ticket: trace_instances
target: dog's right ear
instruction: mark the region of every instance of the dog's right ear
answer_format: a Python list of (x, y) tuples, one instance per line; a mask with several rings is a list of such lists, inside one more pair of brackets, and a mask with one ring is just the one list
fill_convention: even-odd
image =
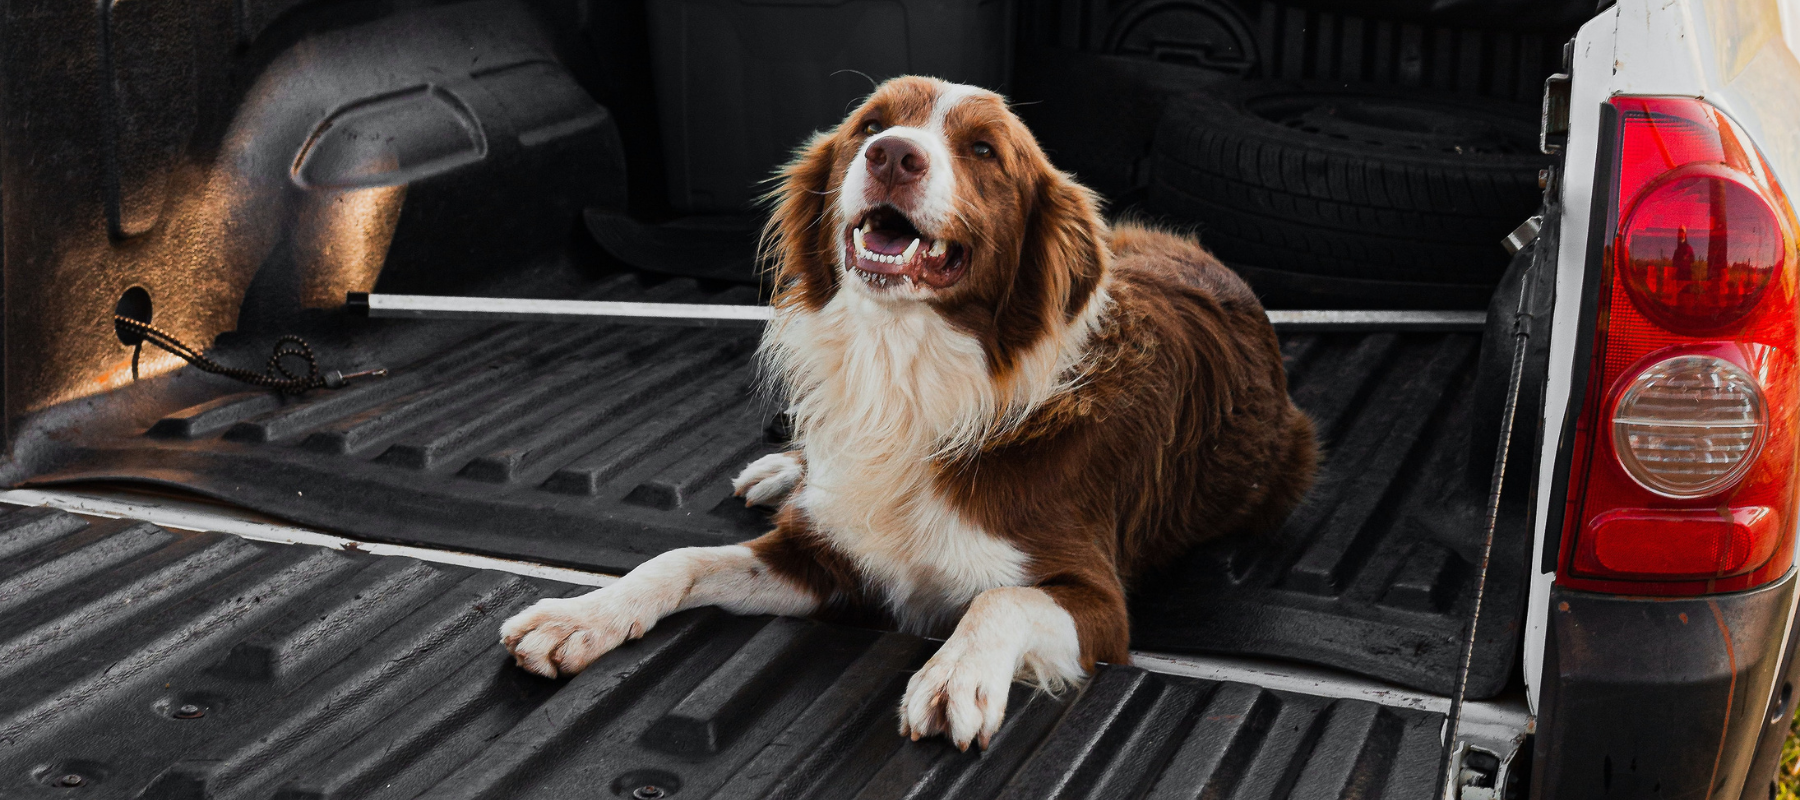
[(798, 305), (814, 311), (825, 306), (837, 289), (837, 272), (833, 265), (838, 242), (831, 182), (835, 164), (836, 132), (820, 132), (798, 151), (795, 159), (779, 172), (780, 185), (767, 196), (774, 210), (762, 234), (760, 250), (765, 272), (775, 280), (773, 302), (778, 307)]

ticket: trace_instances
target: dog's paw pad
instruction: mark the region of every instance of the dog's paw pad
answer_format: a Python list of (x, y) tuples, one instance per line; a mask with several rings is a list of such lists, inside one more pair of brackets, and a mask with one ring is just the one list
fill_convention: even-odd
[(916, 739), (943, 733), (959, 748), (965, 750), (975, 742), (985, 748), (1001, 725), (1014, 672), (1013, 661), (977, 653), (940, 651), (911, 678), (903, 698), (900, 710), (902, 734)]
[(594, 661), (623, 642), (642, 626), (638, 621), (607, 612), (601, 605), (583, 598), (555, 598), (542, 600), (506, 621), (501, 628), (502, 642), (513, 655), (517, 665), (533, 673), (551, 678), (579, 673)]
[(746, 467), (733, 481), (734, 494), (745, 498), (749, 505), (772, 505), (777, 503), (789, 493), (803, 476), (804, 468), (800, 460), (788, 453), (776, 453), (761, 457)]

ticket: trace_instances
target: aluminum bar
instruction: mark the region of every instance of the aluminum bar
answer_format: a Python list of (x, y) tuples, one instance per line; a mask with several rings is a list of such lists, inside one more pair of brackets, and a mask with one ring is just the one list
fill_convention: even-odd
[[(350, 310), (373, 318), (440, 319), (582, 323), (605, 323), (710, 327), (718, 326), (751, 327), (763, 325), (772, 318), (769, 306), (726, 305), (408, 295), (351, 293), (346, 304)], [(1367, 331), (1481, 331), (1485, 325), (1484, 311), (1315, 310), (1270, 310), (1267, 315), (1278, 330), (1296, 332)]]
[(770, 321), (772, 310), (767, 306), (726, 305), (436, 296), (351, 293), (346, 304), (352, 313), (362, 313), (372, 318), (510, 321), (577, 323), (607, 323), (699, 327), (759, 327)]

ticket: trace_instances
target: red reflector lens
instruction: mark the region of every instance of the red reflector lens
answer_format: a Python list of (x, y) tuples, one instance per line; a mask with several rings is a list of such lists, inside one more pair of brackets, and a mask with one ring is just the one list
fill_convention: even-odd
[(1695, 165), (1656, 182), (1640, 194), (1621, 229), (1618, 247), (1620, 271), (1632, 300), (1646, 317), (1671, 330), (1699, 333), (1729, 328), (1747, 316), (1784, 262), (1785, 246), (1781, 224), (1769, 202), (1741, 174), (1716, 165)]
[(1592, 549), (1581, 554), (1592, 560), (1587, 569), (1615, 575), (1659, 579), (1695, 579), (1727, 577), (1747, 572), (1769, 561), (1779, 537), (1774, 524), (1778, 517), (1771, 508), (1759, 507), (1732, 509), (1728, 518), (1713, 510), (1675, 511), (1628, 509), (1610, 512), (1597, 519), (1591, 533)]

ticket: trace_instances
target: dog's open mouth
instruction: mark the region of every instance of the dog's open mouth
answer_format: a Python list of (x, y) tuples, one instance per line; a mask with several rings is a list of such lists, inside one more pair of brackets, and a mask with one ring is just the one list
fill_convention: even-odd
[(924, 285), (936, 289), (949, 288), (961, 279), (966, 267), (966, 248), (956, 242), (924, 236), (902, 213), (891, 207), (884, 206), (868, 211), (846, 234), (846, 260), (855, 274), (872, 287)]

